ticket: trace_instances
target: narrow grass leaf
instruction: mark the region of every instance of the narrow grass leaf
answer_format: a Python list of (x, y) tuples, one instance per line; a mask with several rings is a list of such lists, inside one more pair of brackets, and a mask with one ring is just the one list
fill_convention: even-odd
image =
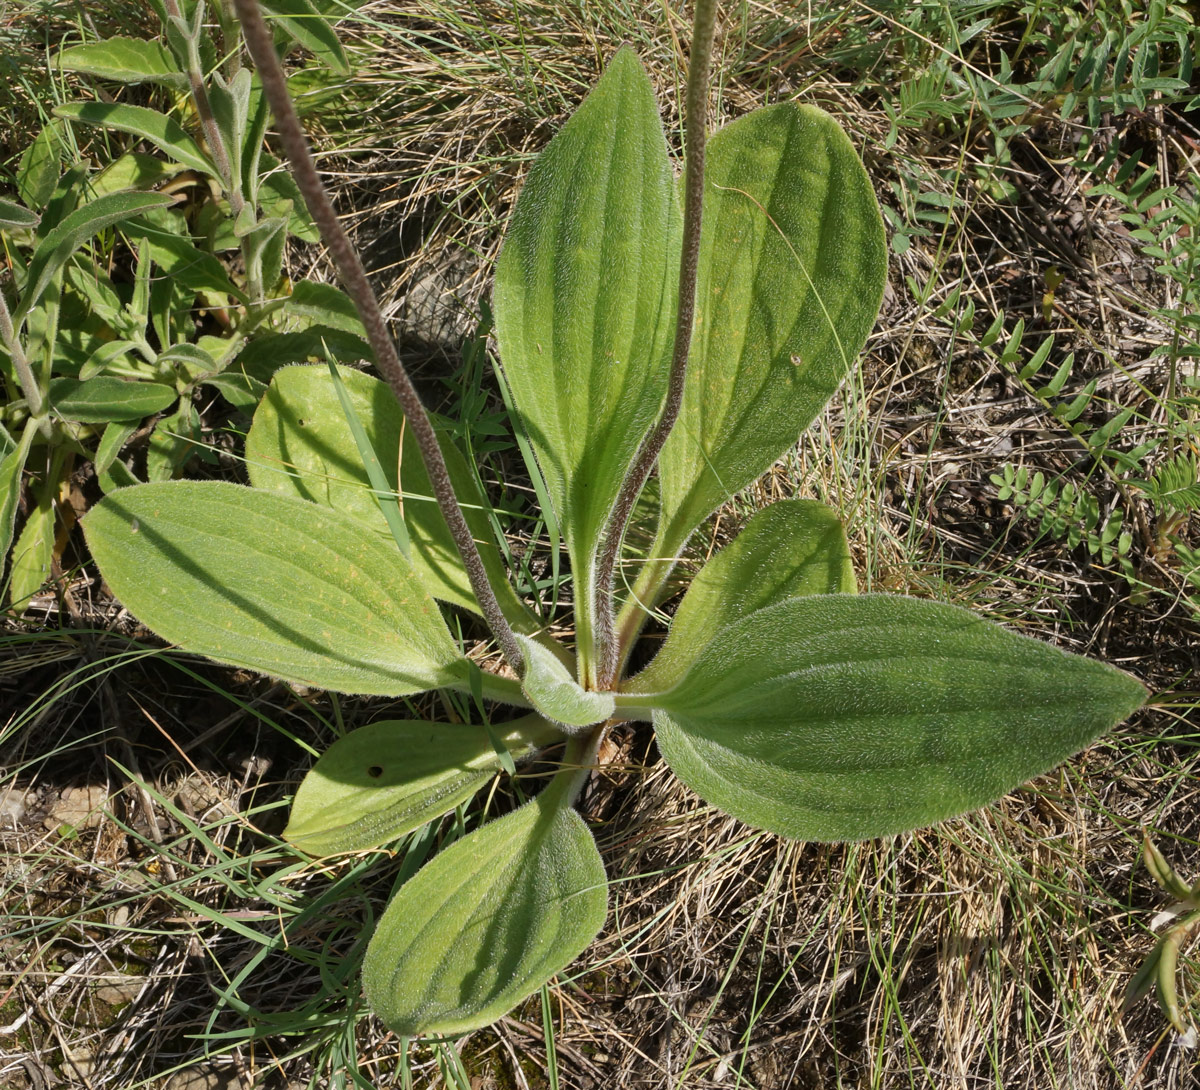
[(396, 487), (391, 487), (373, 447), (360, 420), (336, 365), (331, 360), (328, 364), (331, 380), (342, 408), (345, 419), (355, 443), (363, 467), (372, 486), (372, 494), (398, 548), (406, 559), (411, 561), (412, 551), (408, 532), (399, 503), (400, 491), (403, 485), (398, 465)]
[(674, 772), (704, 799), (753, 826), (798, 839), (834, 841), (884, 836), (931, 824), (985, 804), (1061, 762), (1137, 709), (1146, 698), (1146, 689), (1127, 673), (1006, 630), (952, 605), (884, 595), (816, 595), (771, 605), (722, 630), (675, 687), (651, 699), (660, 750)]

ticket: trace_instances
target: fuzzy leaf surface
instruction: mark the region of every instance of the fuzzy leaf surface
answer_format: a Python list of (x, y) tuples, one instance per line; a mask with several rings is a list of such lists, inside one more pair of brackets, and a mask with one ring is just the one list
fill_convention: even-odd
[(672, 340), (681, 219), (664, 135), (651, 83), (631, 49), (620, 49), (596, 87), (537, 159), (518, 199), (497, 265), (494, 306), (501, 358), (516, 408), (533, 447), (570, 552), (575, 582), (576, 619), (581, 655), (587, 661), (591, 651), (594, 558), (603, 526), (628, 468), (664, 401)]
[(371, 1007), (392, 1030), (401, 1035), (432, 1034), (460, 1035), (493, 1023), (567, 965), (588, 946), (605, 921), (607, 902), (605, 870), (591, 833), (575, 811), (562, 806), (559, 793), (552, 787), (524, 806), (459, 839), (402, 886), (381, 919), (367, 951), (363, 969), (364, 988)]
[(517, 635), (525, 660), (525, 672), (522, 682), (522, 689), (532, 706), (552, 721), (573, 727), (584, 727), (603, 722), (611, 716), (614, 708), (614, 700), (611, 693), (584, 690), (563, 663), (550, 649), (524, 636)]
[(668, 639), (652, 663), (627, 686), (631, 692), (656, 692), (673, 686), (685, 674), (697, 655), (725, 628), (753, 612), (786, 599), (819, 594), (854, 593), (857, 585), (842, 523), (830, 508), (810, 500), (785, 500), (758, 511), (730, 544), (713, 556), (692, 581), (671, 622)]
[(98, 126), (126, 133), (148, 141), (179, 163), (207, 175), (218, 177), (215, 167), (193, 138), (174, 119), (147, 107), (97, 101), (68, 103), (54, 107), (54, 116), (81, 123)]
[[(469, 799), (501, 769), (501, 761), (485, 727), (468, 724), (434, 724), (422, 721), (386, 720), (367, 725), (338, 739), (318, 760), (300, 783), (283, 836), (304, 852), (317, 856), (370, 849), (406, 834)], [(496, 735), (515, 760), (521, 760), (537, 746), (562, 735), (539, 717), (532, 716), (494, 729)]]
[(59, 53), (58, 64), (65, 71), (70, 71), (124, 83), (160, 82), (186, 88), (187, 80), (171, 52), (158, 42), (117, 36), (105, 40), (68, 47)]
[(663, 515), (655, 555), (676, 555), (695, 526), (733, 494), (758, 478), (796, 441), (836, 389), (862, 347), (877, 317), (887, 268), (883, 225), (870, 181), (850, 140), (832, 117), (814, 107), (785, 103), (760, 109), (721, 128), (709, 141), (705, 175), (704, 224), (698, 271), (696, 323), (681, 415), (659, 459)]
[(146, 381), (131, 382), (113, 376), (99, 375), (82, 381), (69, 378), (57, 379), (51, 382), (48, 393), (50, 405), (57, 414), (66, 419), (90, 423), (100, 423), (140, 419), (163, 410), (178, 398), (175, 389), (164, 384)]
[(340, 692), (385, 695), (405, 694), (463, 681), (466, 663), (452, 642), (435, 603), (396, 551), (366, 532), (357, 520), (302, 500), (225, 483), (178, 481), (123, 488), (100, 502), (83, 520), (88, 543), (106, 581), (123, 604), (151, 630), (188, 651), (292, 681)]
[[(250, 477), (255, 487), (283, 494), (295, 495), (360, 519), (386, 540), (392, 540), (328, 370), (323, 366), (288, 366), (277, 371), (255, 417), (245, 445)], [(353, 368), (338, 368), (353, 407), (385, 471), (391, 489), (403, 488), (402, 513), (410, 535), (413, 570), (432, 596), (479, 612), (457, 548), (438, 506), (416, 442), (391, 389), (384, 383)], [(512, 590), (485, 511), (486, 500), (464, 460), (451, 442), (442, 441), (443, 453), (457, 494), (493, 587), (510, 622), (525, 629), (535, 621)]]
[(1118, 723), (1143, 703), (1147, 692), (1136, 679), (1114, 668), (1014, 633), (951, 605), (884, 595), (816, 595), (771, 605), (722, 630), (673, 688), (650, 699), (660, 750), (673, 771), (702, 798), (751, 825), (793, 838), (831, 841), (877, 837), (924, 826), (984, 805), (1051, 768)]

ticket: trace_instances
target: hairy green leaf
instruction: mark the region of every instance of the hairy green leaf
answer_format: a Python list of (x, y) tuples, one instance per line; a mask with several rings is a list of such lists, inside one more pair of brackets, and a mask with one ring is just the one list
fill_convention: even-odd
[(664, 136), (651, 84), (632, 50), (621, 49), (593, 91), (537, 159), (517, 203), (497, 265), (494, 305), (502, 362), (515, 405), (538, 460), (568, 546), (574, 575), (578, 644), (585, 664), (592, 659), (594, 557), (610, 509), (642, 440), (660, 412), (666, 388), (673, 328), (681, 219)]
[(186, 650), (304, 684), (349, 693), (397, 695), (464, 681), (467, 664), (455, 647), (434, 602), (398, 554), (347, 515), (299, 499), (223, 483), (179, 481), (124, 488), (101, 501), (82, 521), (91, 551), (114, 594), (146, 626)]
[(611, 693), (584, 690), (552, 650), (524, 636), (517, 635), (525, 658), (525, 672), (522, 681), (522, 689), (533, 707), (549, 719), (569, 727), (585, 727), (605, 721), (613, 714), (614, 701)]
[[(501, 767), (501, 759), (486, 727), (469, 724), (434, 724), (422, 721), (385, 720), (362, 727), (337, 740), (317, 761), (299, 786), (283, 836), (310, 855), (325, 855), (370, 849), (395, 839), (465, 802), (490, 780)], [(513, 758), (520, 760), (539, 746), (561, 737), (561, 733), (537, 716), (528, 717), (493, 729), (493, 733)]]
[[(325, 367), (292, 366), (279, 369), (255, 415), (245, 446), (251, 481), (256, 487), (300, 497), (338, 510), (368, 523), (382, 538), (392, 539), (329, 374)], [(437, 504), (415, 440), (388, 385), (352, 368), (338, 368), (354, 410), (384, 468), (391, 489), (402, 483), (402, 513), (410, 534), (413, 571), (432, 596), (479, 612), (457, 549)], [(461, 455), (446, 438), (441, 444), (456, 492), (494, 588), (510, 622), (525, 630), (539, 626), (512, 591), (485, 512), (485, 500)]]
[(61, 69), (124, 83), (158, 82), (186, 88), (187, 80), (170, 51), (157, 41), (116, 37), (108, 39), (69, 47), (61, 51), (58, 62)]
[(655, 692), (671, 687), (686, 673), (696, 656), (725, 628), (753, 612), (786, 599), (818, 594), (855, 593), (856, 582), (842, 524), (832, 510), (812, 500), (779, 501), (755, 514), (732, 543), (715, 555), (695, 577), (672, 620), (668, 639), (649, 667), (630, 682), (630, 691)]
[(459, 1035), (490, 1024), (540, 987), (585, 949), (603, 924), (607, 904), (605, 871), (592, 835), (576, 813), (562, 806), (561, 794), (553, 786), (525, 806), (461, 838), (427, 864), (401, 888), (382, 917), (368, 949), (363, 970), (365, 993), (375, 1012), (395, 1033)]
[(54, 116), (81, 123), (98, 126), (129, 134), (147, 140), (176, 161), (202, 173), (220, 179), (215, 166), (192, 137), (174, 119), (147, 107), (97, 101), (62, 104), (54, 108)]
[(1011, 632), (951, 605), (884, 595), (821, 595), (789, 600), (756, 611), (721, 631), (673, 688), (649, 697), (661, 752), (674, 772), (704, 799), (753, 826), (798, 839), (841, 840), (881, 836), (927, 825), (985, 804), (1067, 758), (1142, 705), (1147, 691), (1135, 678), (1110, 667)]
[(29, 229), (37, 226), (40, 221), (40, 217), (20, 204), (0, 198), (0, 229)]
[(161, 411), (177, 399), (178, 395), (172, 387), (159, 383), (144, 381), (134, 382), (107, 375), (99, 375), (82, 381), (65, 377), (53, 380), (49, 387), (48, 398), (51, 409), (64, 419), (88, 423), (102, 423), (140, 419)]
[(869, 178), (849, 138), (831, 117), (814, 107), (785, 103), (757, 110), (719, 130), (709, 142), (705, 175), (704, 228), (700, 251), (695, 331), (681, 415), (660, 457), (662, 520), (653, 556), (676, 556), (695, 526), (733, 494), (759, 477), (793, 444), (831, 396), (857, 356), (878, 315), (886, 272), (886, 251), (881, 217)]
[(18, 324), (38, 302), (58, 270), (83, 243), (105, 228), (138, 215), (150, 208), (160, 207), (170, 203), (171, 199), (165, 195), (145, 193), (116, 193), (95, 199), (71, 212), (39, 241), (26, 269), (26, 282), (20, 300), (12, 315), (14, 324)]

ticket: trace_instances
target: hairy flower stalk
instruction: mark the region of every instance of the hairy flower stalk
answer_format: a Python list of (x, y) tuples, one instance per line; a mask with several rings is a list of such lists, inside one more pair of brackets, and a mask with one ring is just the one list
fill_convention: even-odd
[(624, 534), (638, 497), (678, 417), (682, 403), (693, 327), (702, 213), (709, 70), (715, 33), (717, 0), (696, 0), (685, 102), (685, 190), (676, 331), (666, 401), (659, 421), (643, 442), (619, 492), (606, 525), (597, 562), (596, 591), (597, 646), (597, 687), (601, 690), (613, 689), (620, 664), (620, 651), (616, 637), (613, 598), (614, 579)]
[(319, 176), (287, 90), (285, 78), (275, 52), (273, 39), (255, 0), (234, 0), (234, 7), (276, 121), (277, 130), (296, 181), (344, 285), (360, 314), (379, 370), (397, 397), (419, 448), (436, 499), (462, 559), (473, 592), (508, 664), (520, 674), (524, 664), (522, 652), (487, 578), (479, 551), (458, 503), (436, 435), (417, 392), (400, 361), (376, 297), (356, 251), (342, 227)]

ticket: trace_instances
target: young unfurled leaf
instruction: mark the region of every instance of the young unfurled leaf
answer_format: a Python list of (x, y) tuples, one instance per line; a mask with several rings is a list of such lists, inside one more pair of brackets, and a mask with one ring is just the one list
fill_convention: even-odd
[(720, 130), (710, 139), (705, 177), (704, 222), (698, 271), (696, 324), (682, 410), (660, 458), (662, 521), (652, 556), (675, 557), (694, 528), (720, 504), (766, 471), (798, 438), (833, 393), (857, 357), (877, 317), (886, 273), (886, 252), (882, 222), (871, 183), (851, 142), (836, 121), (815, 107), (784, 103), (757, 110)]
[(518, 639), (525, 657), (525, 672), (522, 681), (522, 689), (532, 706), (552, 721), (571, 727), (586, 727), (603, 722), (613, 714), (614, 700), (611, 693), (584, 690), (557, 655), (550, 649), (518, 634)]
[(591, 833), (576, 813), (563, 805), (561, 792), (554, 784), (534, 800), (456, 841), (402, 886), (381, 919), (367, 951), (362, 978), (369, 1003), (386, 1025), (400, 1035), (433, 1034), (460, 1035), (490, 1024), (528, 996), (585, 949), (603, 925), (607, 902), (605, 870)]
[(170, 51), (157, 41), (116, 37), (74, 46), (62, 50), (58, 57), (58, 66), (65, 71), (75, 72), (124, 83), (160, 82), (183, 88), (187, 85), (187, 79)]
[[(311, 856), (367, 850), (399, 837), (467, 801), (501, 769), (501, 759), (485, 727), (471, 724), (435, 724), (422, 721), (385, 720), (360, 728), (337, 740), (317, 761), (299, 786), (283, 836)], [(514, 759), (520, 760), (538, 747), (561, 737), (561, 732), (536, 715), (493, 728), (493, 733)]]
[(146, 626), (189, 651), (293, 681), (341, 692), (397, 695), (465, 681), (467, 664), (455, 647), (434, 602), (394, 548), (364, 532), (361, 523), (338, 512), (302, 500), (223, 483), (179, 481), (121, 489), (100, 502), (82, 521), (91, 551), (116, 597)]
[(856, 582), (842, 524), (832, 510), (812, 500), (780, 501), (756, 513), (734, 540), (709, 560), (691, 583), (672, 620), (668, 640), (648, 668), (636, 677), (630, 689), (643, 692), (661, 691), (677, 683), (703, 648), (723, 629), (759, 609), (787, 599), (817, 594), (855, 593)]
[(567, 543), (574, 573), (577, 637), (585, 673), (593, 655), (594, 559), (603, 527), (628, 468), (664, 401), (672, 340), (680, 230), (680, 214), (664, 135), (651, 84), (632, 50), (621, 49), (593, 91), (537, 159), (517, 203), (497, 266), (494, 305), (502, 365), (517, 409), (538, 460)]
[[(329, 373), (325, 367), (294, 366), (278, 370), (256, 414), (245, 446), (251, 481), (256, 487), (301, 497), (359, 518), (390, 540), (390, 535)], [(416, 443), (393, 393), (383, 382), (345, 366), (338, 370), (354, 408), (394, 490), (399, 478), (403, 492), (402, 511), (410, 533), (414, 570), (432, 596), (479, 612), (456, 546), (437, 504)], [(460, 454), (449, 441), (442, 440), (443, 455), (492, 584), (511, 623), (528, 632), (540, 626), (511, 589), (484, 507), (486, 502)]]
[(1016, 634), (950, 605), (886, 595), (818, 595), (785, 601), (754, 612), (718, 633), (673, 688), (644, 698), (652, 707), (660, 750), (674, 772), (702, 798), (754, 826), (798, 839), (843, 840), (887, 835), (931, 824), (987, 803), (1070, 756), (1141, 706), (1147, 692), (1135, 678), (1108, 666)]

